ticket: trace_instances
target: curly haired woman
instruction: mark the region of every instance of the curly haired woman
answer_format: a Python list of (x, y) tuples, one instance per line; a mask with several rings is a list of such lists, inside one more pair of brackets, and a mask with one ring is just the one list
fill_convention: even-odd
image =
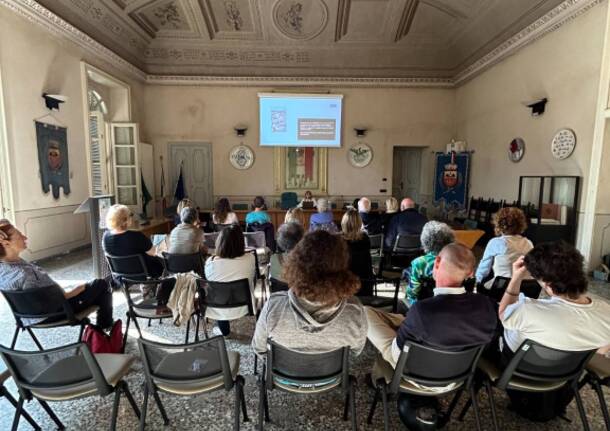
[(528, 253), (533, 247), (531, 241), (521, 235), (527, 228), (526, 217), (521, 209), (514, 207), (506, 207), (499, 210), (494, 219), (495, 231), (499, 236), (490, 240), (487, 245), (483, 256), (478, 266), (476, 273), (477, 284), (485, 282), (485, 288), (490, 289), (493, 283), (493, 278), (486, 282), (493, 268), (494, 279), (496, 276), (511, 277), (512, 273), (512, 265), (519, 257)]
[(348, 345), (354, 354), (359, 354), (363, 349), (366, 342), (367, 322), (365, 310), (359, 301), (353, 296), (361, 286), (358, 278), (348, 270), (349, 254), (345, 241), (339, 236), (320, 230), (306, 235), (291, 252), (284, 265), (283, 276), (290, 288), (288, 292), (279, 292), (272, 294), (266, 303), (257, 322), (252, 344), (256, 353), (263, 354), (267, 351), (267, 338), (285, 347), (296, 351), (315, 353), (331, 351)]

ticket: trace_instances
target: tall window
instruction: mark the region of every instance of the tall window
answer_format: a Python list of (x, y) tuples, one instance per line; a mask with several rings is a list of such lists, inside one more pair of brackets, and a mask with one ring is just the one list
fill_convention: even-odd
[(88, 91), (89, 111), (90, 158), (91, 164), (91, 188), (93, 197), (108, 193), (106, 158), (105, 127), (104, 117), (108, 112), (107, 107), (105, 102), (97, 91), (91, 89)]

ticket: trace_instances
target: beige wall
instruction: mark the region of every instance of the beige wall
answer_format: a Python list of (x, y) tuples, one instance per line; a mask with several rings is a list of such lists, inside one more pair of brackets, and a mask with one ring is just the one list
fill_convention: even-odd
[[(143, 136), (155, 146), (156, 161), (160, 155), (167, 156), (167, 143), (178, 141), (199, 141), (213, 143), (213, 191), (215, 195), (244, 196), (260, 194), (267, 195), (274, 194), (273, 173), (273, 148), (259, 146), (258, 103), (257, 92), (269, 92), (269, 88), (157, 86), (147, 86), (145, 94)], [(344, 95), (342, 148), (329, 150), (328, 163), (328, 191), (330, 195), (380, 195), (380, 189), (387, 189), (387, 194), (391, 194), (392, 168), (392, 146), (422, 146), (431, 149), (425, 151), (426, 169), (431, 170), (430, 151), (442, 149), (452, 136), (454, 128), (454, 91), (445, 89), (359, 89), (333, 88), (330, 92)], [(372, 164), (362, 169), (352, 168), (346, 156), (349, 146), (357, 142), (353, 129), (356, 125), (365, 125), (370, 129), (364, 140), (373, 148), (374, 154)], [(231, 148), (240, 142), (233, 129), (236, 124), (247, 124), (248, 130), (243, 142), (255, 151), (255, 162), (252, 168), (239, 172), (230, 165), (228, 155)], [(431, 181), (422, 183), (424, 194), (431, 191)]]
[[(503, 198), (512, 200), (517, 198), (519, 175), (577, 175), (582, 177), (581, 210), (583, 209), (590, 161), (602, 54), (602, 47), (607, 3), (593, 8), (582, 16), (523, 49), (456, 90), (456, 114), (457, 136), (467, 141), (469, 148), (475, 150), (472, 166), (471, 191), (473, 196)], [(573, 129), (577, 136), (577, 145), (571, 157), (561, 161), (552, 157), (550, 143), (556, 131), (564, 126)], [(508, 160), (508, 145), (514, 137), (522, 137), (526, 143), (525, 155), (519, 164)], [(549, 100), (544, 116), (532, 117), (529, 110), (522, 102), (547, 96)]]
[[(88, 195), (89, 181), (86, 160), (84, 113), (82, 102), (81, 71), (80, 61), (85, 60), (96, 65), (96, 60), (72, 43), (60, 41), (39, 27), (27, 22), (5, 8), (0, 8), (0, 60), (7, 132), (8, 156), (11, 168), (11, 185), (14, 198), (13, 207), (15, 222), (29, 237), (28, 258), (35, 259), (63, 252), (88, 242), (87, 222), (84, 216), (71, 215), (73, 211)], [(71, 193), (66, 196), (62, 191), (59, 199), (54, 199), (50, 193), (43, 194), (40, 181), (34, 120), (48, 113), (41, 96), (43, 92), (60, 93), (70, 98), (61, 107), (59, 112), (53, 110), (53, 116), (68, 129), (68, 145)], [(134, 104), (132, 108), (134, 119), (138, 121), (142, 87), (134, 82), (130, 82)], [(112, 69), (103, 64), (99, 66), (112, 73)]]

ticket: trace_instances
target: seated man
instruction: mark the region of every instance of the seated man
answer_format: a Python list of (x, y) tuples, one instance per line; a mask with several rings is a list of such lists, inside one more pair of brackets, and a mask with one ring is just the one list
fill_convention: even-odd
[(369, 326), (367, 337), (382, 355), (384, 359), (394, 367), (406, 342), (411, 341), (435, 348), (456, 351), (488, 343), (492, 340), (497, 326), (496, 309), (491, 300), (484, 296), (466, 292), (462, 282), (473, 275), (475, 259), (470, 249), (460, 244), (452, 243), (443, 248), (434, 261), (433, 276), (437, 286), (434, 290), (434, 297), (415, 302), (408, 312), (406, 318), (401, 315), (388, 313), (377, 309), (366, 307)]
[[(564, 242), (538, 244), (524, 257), (520, 257), (513, 265), (512, 278), (500, 303), (499, 316), (505, 329), (503, 338), (505, 345), (502, 351), (504, 356), (511, 356), (526, 338), (552, 348), (570, 351), (580, 351), (596, 349), (602, 354), (610, 351), (610, 304), (603, 300), (587, 297), (587, 278), (584, 271), (584, 258), (574, 247)], [(540, 283), (550, 299), (533, 299), (525, 297), (520, 291), (521, 282), (530, 275)]]
[(413, 234), (417, 235), (421, 234), (424, 224), (428, 221), (426, 217), (418, 212), (415, 206), (415, 202), (409, 198), (404, 198), (401, 203), (401, 212), (395, 215), (390, 221), (384, 236), (385, 247), (388, 249), (392, 249), (398, 234)]
[(169, 236), (169, 245), (168, 252), (172, 254), (192, 254), (198, 251), (205, 255), (207, 251), (203, 242), (204, 238), (203, 230), (196, 226), (198, 219), (198, 211), (190, 207), (185, 207), (180, 213), (181, 223), (172, 230)]
[(371, 203), (369, 199), (365, 197), (363, 197), (358, 200), (358, 211), (362, 220), (363, 228), (369, 235), (381, 234), (382, 219), (379, 214), (370, 212), (371, 208)]

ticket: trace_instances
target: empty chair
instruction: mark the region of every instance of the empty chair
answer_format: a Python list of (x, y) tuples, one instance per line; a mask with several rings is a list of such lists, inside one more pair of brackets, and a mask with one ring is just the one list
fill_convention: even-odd
[[(92, 306), (78, 313), (74, 313), (61, 288), (30, 289), (15, 291), (1, 290), (15, 318), (16, 326), (10, 349), (15, 347), (20, 331), (27, 331), (39, 349), (44, 350), (32, 329), (46, 329), (64, 326), (80, 326), (78, 340), (82, 339), (82, 334), (86, 324), (90, 323), (88, 316), (98, 310), (99, 306)], [(38, 323), (28, 323), (34, 321)]]
[(349, 373), (349, 346), (325, 353), (302, 353), (287, 349), (268, 339), (268, 347), (263, 372), (259, 380), (259, 430), (263, 429), (264, 421), (269, 421), (269, 401), (267, 392), (275, 389), (296, 394), (318, 394), (327, 392), (336, 388), (340, 389), (345, 396), (345, 405), (342, 420), (346, 420), (350, 410), (352, 430), (357, 430), (356, 415), (355, 384), (356, 378)]
[(296, 207), (299, 203), (297, 194), (294, 192), (284, 192), (281, 194), (280, 201), (280, 206), (282, 210), (286, 210), (290, 208)]
[[(528, 339), (520, 346), (504, 370), (500, 370), (495, 364), (485, 358), (480, 359), (478, 366), (484, 377), (483, 381), (487, 391), (495, 430), (499, 429), (497, 420), (492, 385), (502, 390), (510, 389), (519, 391), (540, 393), (558, 390), (566, 385), (572, 390), (575, 396), (578, 409), (584, 429), (590, 430), (578, 388), (578, 381), (587, 363), (596, 350), (584, 351), (564, 351), (547, 347)], [(460, 419), (464, 416), (470, 405), (469, 400), (460, 415)], [(472, 399), (476, 398), (476, 392)]]
[(376, 234), (374, 235), (369, 235), (370, 245), (370, 250), (372, 261), (373, 271), (376, 275), (381, 273), (380, 265), (382, 264), (383, 254), (384, 234)]
[[(208, 249), (209, 250), (214, 250), (216, 246), (216, 241), (218, 237), (220, 230), (217, 231), (212, 233), (205, 233), (204, 236), (204, 244)], [(232, 226), (232, 224), (230, 225), (224, 227), (227, 227)]]
[(479, 417), (478, 405), (474, 396), (473, 380), (477, 362), (485, 346), (479, 346), (459, 351), (446, 351), (408, 342), (401, 352), (395, 369), (379, 355), (375, 362), (372, 373), (372, 378), (376, 388), (374, 398), (366, 422), (371, 425), (378, 400), (382, 400), (384, 412), (384, 430), (389, 430), (389, 399), (403, 393), (426, 397), (435, 397), (455, 393), (452, 401), (447, 411), (441, 416), (439, 426), (447, 423), (463, 391), (467, 391), (474, 401), (473, 405), (475, 409), (477, 429), (481, 429)]
[[(115, 430), (121, 393), (125, 395), (137, 417), (140, 418), (140, 412), (123, 377), (128, 374), (136, 356), (121, 354), (92, 354), (84, 343), (77, 343), (57, 348), (35, 352), (26, 352), (13, 350), (0, 346), (0, 354), (13, 378), (20, 394), (16, 416), (23, 412), (23, 402), (37, 399), (59, 429), (66, 429), (47, 403), (47, 401), (68, 401), (90, 396), (106, 396), (114, 393), (114, 399), (111, 420), (111, 430)], [(18, 428), (18, 415), (13, 427), (13, 431)]]
[(189, 344), (177, 345), (158, 343), (140, 338), (138, 343), (144, 367), (145, 376), (144, 397), (140, 422), (140, 430), (144, 430), (149, 396), (152, 394), (163, 418), (165, 426), (169, 424), (169, 419), (158, 393), (159, 391), (169, 394), (181, 396), (193, 396), (220, 390), (230, 391), (235, 387), (234, 420), (234, 430), (240, 430), (240, 405), (242, 409), (244, 422), (248, 421), (244, 394), (243, 390), (244, 380), (239, 374), (240, 357), (239, 353), (226, 350), (224, 337), (218, 336), (210, 339)]
[[(412, 260), (420, 255), (422, 251), (421, 246), (420, 235), (412, 234), (398, 234), (391, 252), (386, 255), (386, 263), (390, 266), (385, 268), (381, 272), (381, 279), (385, 282), (392, 283), (395, 287), (393, 303), (393, 311), (396, 312), (398, 303), (398, 295), (400, 287), (400, 283), (402, 276), (402, 271), (409, 266)], [(396, 260), (400, 261), (396, 265)]]
[(174, 254), (162, 252), (165, 264), (166, 271), (173, 274), (183, 273), (187, 273), (192, 271), (202, 276), (204, 272), (204, 263), (202, 254), (198, 252), (190, 254)]
[(28, 421), (33, 428), (37, 431), (41, 430), (41, 428), (25, 410), (23, 410), (23, 401), (21, 398), (19, 404), (4, 385), (4, 384), (11, 376), (9, 370), (5, 370), (0, 373), (0, 398), (5, 397), (10, 404), (16, 409), (16, 413), (13, 422), (12, 429), (16, 429), (21, 415)]
[(586, 374), (579, 386), (581, 387), (588, 383), (594, 390), (597, 394), (600, 406), (607, 430), (610, 430), (610, 416), (608, 410), (608, 405), (603, 394), (602, 386), (610, 387), (610, 358), (604, 356), (600, 354), (594, 354), (586, 366)]
[[(207, 285), (200, 299), (201, 314), (206, 322), (208, 318), (216, 318), (211, 316), (216, 316), (217, 313), (226, 316), (227, 310), (231, 315), (230, 317), (222, 317), (227, 320), (234, 320), (246, 316), (254, 316), (255, 312), (250, 289), (249, 282), (246, 278), (234, 281), (226, 282), (205, 281)], [(207, 338), (207, 332), (205, 324), (204, 329)]]

